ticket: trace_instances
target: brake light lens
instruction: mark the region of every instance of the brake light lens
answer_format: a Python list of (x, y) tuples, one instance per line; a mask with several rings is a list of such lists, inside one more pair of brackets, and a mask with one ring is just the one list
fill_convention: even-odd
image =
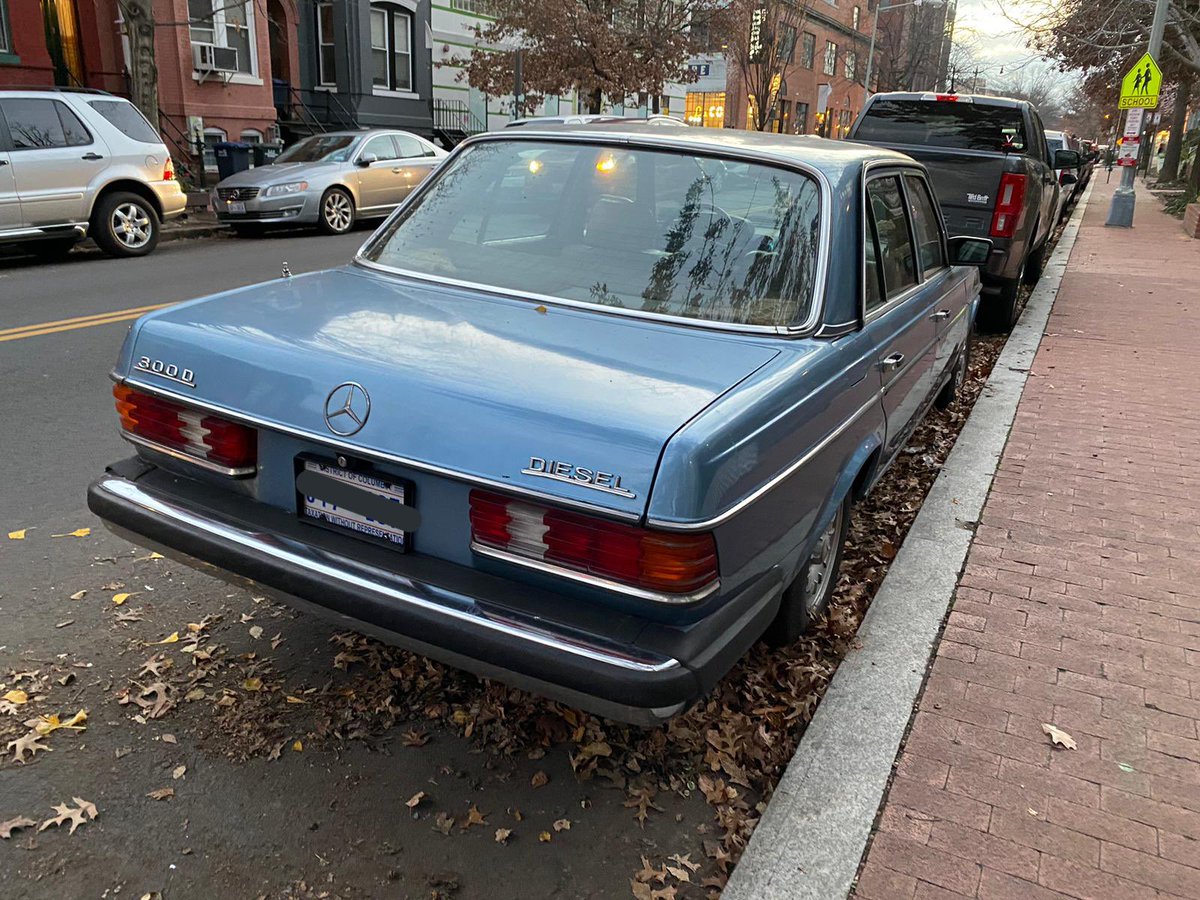
[(165, 163), (162, 178), (165, 181), (170, 181), (175, 179), (175, 171), (172, 158), (168, 156)]
[(257, 431), (219, 416), (194, 410), (184, 405), (119, 384), (114, 386), (113, 391), (122, 430), (126, 435), (155, 447), (193, 458), (230, 475), (246, 475), (255, 472), (257, 459)]
[(685, 602), (718, 581), (716, 546), (711, 533), (685, 534), (658, 532), (569, 511), (554, 509), (478, 489), (470, 493), (470, 520), (473, 543), (551, 565), (652, 592), (676, 596)]
[(1026, 175), (1011, 173), (1003, 173), (1001, 179), (997, 195), (997, 202), (993, 216), (990, 233), (991, 237), (1011, 238), (1017, 229), (1024, 207), (1024, 200), (1026, 189)]

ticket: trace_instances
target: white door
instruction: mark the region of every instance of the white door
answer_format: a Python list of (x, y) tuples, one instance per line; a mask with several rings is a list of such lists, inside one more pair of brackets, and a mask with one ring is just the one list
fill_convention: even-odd
[(15, 181), (9, 153), (4, 151), (0, 151), (0, 232), (20, 227), (22, 223), (19, 199), (16, 192)]
[(9, 160), (25, 224), (29, 226), (55, 225), (84, 222), (87, 218), (86, 200), (90, 184), (106, 163), (107, 148), (96, 139), (65, 104), (53, 99), (11, 97), (0, 101), (0, 107), (7, 124), (11, 145)]

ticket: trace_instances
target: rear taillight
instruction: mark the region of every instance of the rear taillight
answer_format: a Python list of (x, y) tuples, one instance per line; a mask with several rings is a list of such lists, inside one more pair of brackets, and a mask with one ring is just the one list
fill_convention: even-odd
[(1024, 199), (1026, 188), (1026, 175), (1010, 173), (1003, 173), (1001, 179), (997, 196), (997, 201), (992, 221), (990, 235), (994, 237), (1011, 238), (1017, 229), (1024, 206)]
[(175, 172), (172, 158), (168, 156), (163, 171), (162, 180), (166, 181), (175, 180)]
[(195, 410), (181, 404), (118, 384), (112, 388), (123, 432), (135, 441), (186, 456), (230, 475), (246, 475), (255, 472), (257, 457), (257, 433), (254, 429), (215, 415)]
[(470, 518), (473, 543), (482, 550), (495, 549), (526, 559), (686, 601), (716, 585), (718, 574), (715, 542), (711, 534), (677, 534), (653, 531), (564, 510), (553, 509), (485, 491), (473, 490), (470, 495)]

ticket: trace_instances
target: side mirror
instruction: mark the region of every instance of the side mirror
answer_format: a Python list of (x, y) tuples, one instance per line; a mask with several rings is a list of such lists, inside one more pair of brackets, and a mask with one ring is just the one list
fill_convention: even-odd
[(992, 241), (987, 239), (964, 236), (957, 236), (949, 238), (948, 245), (951, 264), (956, 265), (984, 266), (987, 262), (992, 248)]
[(1076, 150), (1055, 150), (1053, 164), (1053, 168), (1057, 170), (1072, 168), (1079, 168), (1082, 162), (1080, 153)]
[(371, 153), (363, 153), (357, 160), (357, 165), (365, 168), (370, 166), (374, 163), (378, 161), (378, 155)]
[(1060, 176), (1059, 182), (1061, 186), (1067, 186), (1075, 184), (1078, 182), (1078, 178), (1069, 172), (1063, 172)]

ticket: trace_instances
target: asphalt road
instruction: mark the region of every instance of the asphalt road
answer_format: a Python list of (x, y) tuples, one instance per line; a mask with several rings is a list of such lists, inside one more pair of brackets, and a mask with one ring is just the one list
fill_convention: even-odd
[[(663, 791), (655, 802), (662, 808), (638, 828), (624, 791), (576, 779), (566, 746), (498, 757), (436, 722), (447, 695), (472, 704), (481, 690), (473, 678), (426, 669), (418, 657), (378, 656), (379, 651), (331, 642), (338, 629), (138, 550), (105, 531), (85, 507), (85, 486), (106, 464), (131, 452), (116, 432), (108, 373), (135, 310), (276, 277), (285, 259), (294, 273), (346, 263), (367, 231), (337, 239), (305, 235), (250, 240), (202, 239), (164, 244), (146, 260), (116, 261), (79, 251), (59, 265), (0, 255), (0, 459), (0, 692), (26, 690), (29, 703), (0, 710), (0, 896), (7, 899), (116, 896), (291, 898), (440, 897), (444, 898), (627, 897), (642, 854), (657, 860), (678, 852), (699, 860), (713, 814), (697, 791), (685, 798)], [(57, 730), (44, 740), (45, 750), (18, 763), (9, 742), (30, 732), (21, 722), (52, 713), (65, 717), (87, 709), (86, 731)], [(71, 834), (67, 826), (18, 830), (5, 840), (5, 823), (22, 816), (41, 822), (74, 796), (95, 803), (100, 814)], [(429, 696), (423, 713), (379, 730), (380, 696)], [(161, 681), (170, 703), (159, 717), (140, 693)]]

